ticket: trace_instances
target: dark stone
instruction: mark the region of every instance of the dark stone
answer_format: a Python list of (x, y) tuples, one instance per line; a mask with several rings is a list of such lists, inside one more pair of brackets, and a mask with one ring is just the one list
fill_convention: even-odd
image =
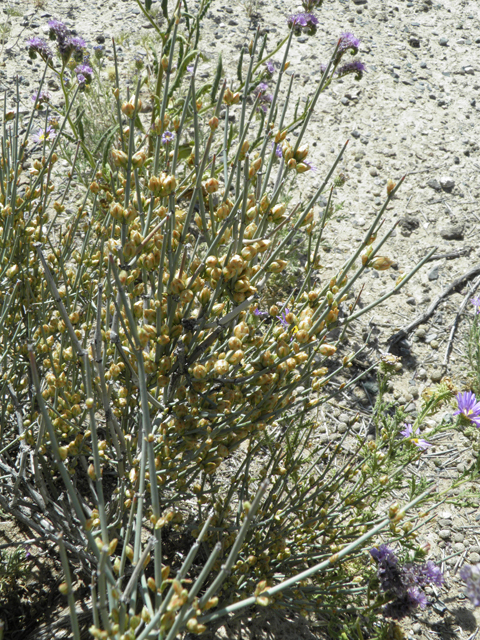
[(440, 46), (448, 46), (448, 39), (445, 37), (443, 37), (439, 39), (439, 42)]
[(409, 237), (413, 231), (419, 227), (419, 223), (417, 219), (412, 216), (408, 215), (399, 219), (398, 225), (400, 228), (402, 236)]
[(359, 131), (355, 130), (351, 132), (352, 137), (356, 139), (360, 138), (361, 135)]
[(367, 4), (367, 0), (352, 0), (353, 4), (358, 5), (363, 5)]
[(462, 224), (455, 224), (441, 230), (440, 234), (443, 239), (450, 240), (463, 240), (464, 234), (464, 228)]
[(420, 46), (420, 40), (417, 36), (411, 35), (408, 42), (409, 42), (409, 45), (414, 48), (419, 48)]
[(427, 186), (428, 186), (438, 192), (441, 191), (441, 187), (439, 182), (435, 179), (432, 179), (427, 182)]
[(96, 42), (99, 44), (104, 44), (105, 42), (105, 37), (102, 35), (98, 35), (96, 38)]
[(347, 106), (349, 105), (349, 101), (346, 97), (342, 97), (344, 98), (341, 98), (341, 104), (345, 105), (343, 106)]
[(428, 274), (428, 278), (430, 281), (434, 281), (438, 279), (439, 275), (439, 266), (435, 266)]

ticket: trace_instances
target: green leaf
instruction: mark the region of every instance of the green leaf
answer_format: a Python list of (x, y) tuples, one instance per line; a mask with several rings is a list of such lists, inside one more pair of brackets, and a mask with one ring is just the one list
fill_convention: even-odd
[(152, 4), (152, 0), (145, 0), (145, 7), (146, 11), (150, 11)]
[(212, 105), (215, 101), (217, 92), (223, 69), (222, 56), (220, 53), (219, 57), (216, 72), (210, 95)]

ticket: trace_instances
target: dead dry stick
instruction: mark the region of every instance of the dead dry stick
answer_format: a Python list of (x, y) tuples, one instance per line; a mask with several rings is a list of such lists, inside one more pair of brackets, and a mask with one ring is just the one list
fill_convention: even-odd
[(468, 292), (464, 299), (456, 316), (453, 324), (451, 329), (443, 362), (443, 366), (447, 366), (453, 342), (454, 337), (458, 324), (459, 320), (464, 311), (465, 307), (471, 296), (475, 293), (478, 288), (480, 284), (480, 279), (478, 277), (472, 290)]
[(480, 275), (480, 264), (477, 264), (475, 267), (465, 274), (455, 279), (434, 301), (426, 311), (405, 327), (393, 335), (388, 341), (388, 348), (390, 349), (401, 340), (405, 338), (416, 328), (427, 321), (432, 315), (441, 302), (454, 292), (457, 288), (473, 278)]

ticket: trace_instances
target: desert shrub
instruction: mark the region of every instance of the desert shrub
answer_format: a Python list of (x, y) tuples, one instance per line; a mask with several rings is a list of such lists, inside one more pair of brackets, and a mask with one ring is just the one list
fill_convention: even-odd
[[(138, 83), (135, 93), (124, 95), (115, 72), (114, 117), (100, 136), (83, 128), (80, 94), (96, 81), (81, 41), (73, 40), (60, 22), (51, 26), (59, 57), (44, 42), (30, 41), (29, 50), (57, 69), (65, 98), (65, 111), (53, 114), (39, 91), (34, 109), (44, 102), (46, 124), (26, 178), (26, 153), (31, 147), (32, 115), (21, 138), (19, 112), (4, 110), (0, 174), (1, 194), (0, 290), (2, 402), (0, 445), (3, 475), (0, 505), (44, 539), (57, 542), (66, 576), (60, 590), (69, 598), (74, 638), (80, 637), (71, 567), (91, 587), (91, 635), (100, 638), (172, 638), (185, 629), (197, 633), (227, 616), (255, 604), (315, 614), (335, 634), (350, 622), (352, 607), (360, 610), (374, 567), (364, 559), (373, 537), (386, 527), (392, 539), (413, 545), (416, 525), (406, 512), (430, 497), (429, 486), (411, 481), (406, 505), (391, 504), (392, 490), (405, 487), (407, 466), (422, 453), (415, 436), (419, 421), (409, 428), (378, 409), (375, 441), (358, 436), (353, 447), (344, 444), (352, 429), (334, 443), (320, 433), (318, 410), (359, 379), (347, 376), (356, 355), (349, 344), (356, 320), (403, 286), (431, 255), (395, 284), (388, 294), (359, 308), (354, 284), (369, 269), (386, 270), (393, 263), (382, 251), (394, 227), (380, 235), (383, 218), (400, 185), (388, 184), (385, 201), (359, 245), (341, 268), (321, 279), (324, 228), (335, 209), (333, 189), (343, 181), (335, 172), (347, 146), (318, 181), (313, 195), (292, 200), (312, 171), (307, 143), (310, 118), (324, 88), (338, 77), (352, 72), (361, 79), (363, 64), (344, 61), (359, 48), (353, 34), (342, 34), (315, 92), (302, 109), (291, 102), (294, 75), (282, 94), (294, 27), (288, 37), (272, 95), (259, 85), (272, 74), (265, 42), (258, 33), (241, 56), (235, 83), (223, 81), (221, 61), (212, 84), (197, 86), (198, 43), (203, 6), (196, 17), (165, 12), (159, 35), (155, 83)], [(87, 189), (69, 216), (64, 203), (73, 189), (70, 179), (58, 194), (55, 169), (59, 154), (80, 163)], [(289, 263), (298, 236), (306, 248), (303, 278), (293, 283)], [(381, 365), (382, 384), (401, 364), (386, 354)], [(152, 98), (152, 114), (142, 114), (141, 103)], [(330, 197), (324, 210), (316, 202), (326, 189)]]

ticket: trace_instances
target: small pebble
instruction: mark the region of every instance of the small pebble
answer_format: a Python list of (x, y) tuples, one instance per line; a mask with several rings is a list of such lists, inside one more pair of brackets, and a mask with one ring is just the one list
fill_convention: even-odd
[(443, 375), (441, 370), (435, 370), (430, 374), (430, 378), (432, 382), (440, 382), (441, 378), (442, 380)]
[(447, 540), (450, 539), (451, 535), (451, 531), (448, 529), (441, 529), (438, 534), (439, 538), (443, 540)]
[(469, 561), (472, 563), (479, 563), (480, 561), (480, 554), (476, 552), (470, 552), (468, 556)]
[(430, 343), (430, 347), (433, 349), (438, 349), (439, 345), (439, 342), (436, 340), (431, 340)]
[(456, 533), (455, 533), (453, 538), (454, 542), (464, 542), (464, 536), (462, 533), (458, 532)]

